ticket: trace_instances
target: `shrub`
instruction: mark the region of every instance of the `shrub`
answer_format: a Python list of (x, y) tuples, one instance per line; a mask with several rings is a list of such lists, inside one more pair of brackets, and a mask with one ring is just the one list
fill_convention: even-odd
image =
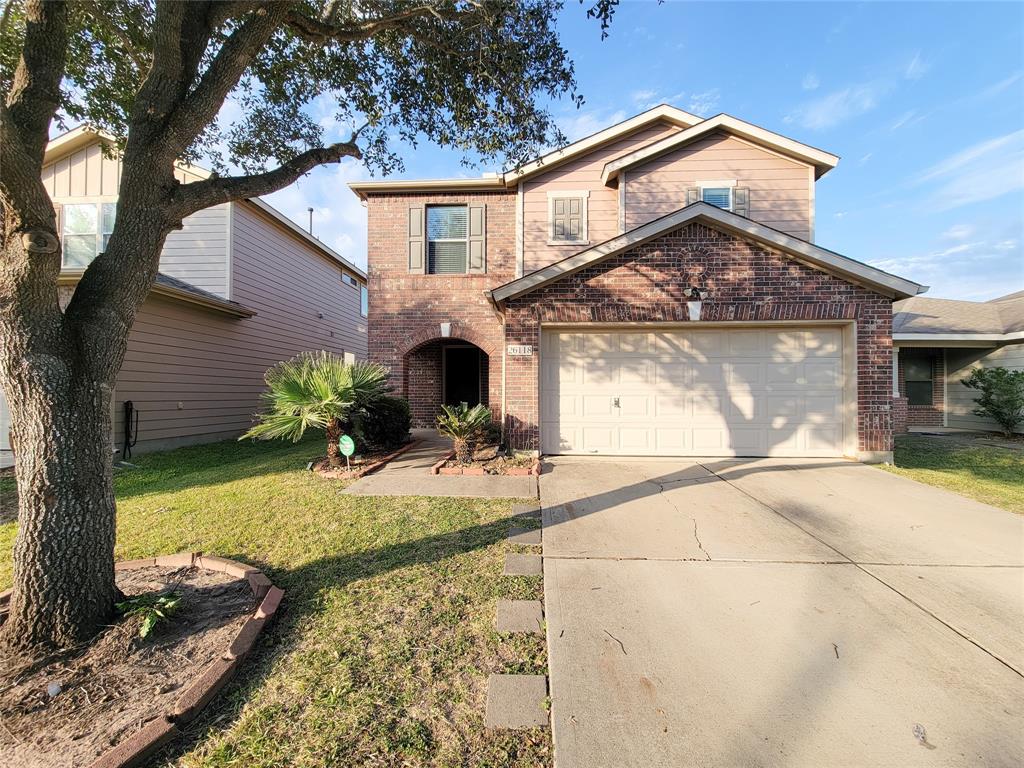
[(408, 439), (411, 423), (410, 407), (407, 400), (399, 397), (385, 396), (374, 402), (359, 419), (359, 437), (367, 447), (388, 449), (398, 447)]
[(1024, 421), (1024, 371), (1012, 370), (1000, 367), (974, 369), (969, 377), (961, 381), (964, 385), (981, 393), (975, 400), (977, 406), (974, 410), (974, 414), (993, 419), (1001, 428), (1007, 437), (1012, 436), (1015, 428)]
[(471, 408), (464, 402), (457, 406), (442, 405), (442, 414), (437, 417), (437, 429), (444, 435), (452, 439), (457, 461), (465, 464), (471, 460), (474, 444), (485, 434), (491, 423), (491, 414), (486, 406), (479, 404)]

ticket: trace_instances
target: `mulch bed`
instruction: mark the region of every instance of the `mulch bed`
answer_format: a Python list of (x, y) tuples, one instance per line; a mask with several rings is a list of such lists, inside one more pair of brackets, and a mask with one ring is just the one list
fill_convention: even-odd
[(447, 454), (431, 468), (431, 474), (452, 475), (489, 475), (526, 476), (540, 474), (540, 460), (530, 455), (505, 454), (494, 450), (483, 449), (475, 453), (472, 462), (458, 462), (453, 451)]
[[(140, 616), (119, 620), (88, 645), (31, 665), (11, 659), (0, 660), (0, 765), (12, 767), (55, 768), (86, 766), (119, 743), (138, 733), (145, 725), (171, 711), (184, 689), (202, 674), (211, 661), (221, 658), (258, 604), (247, 579), (195, 567), (151, 566), (117, 572), (117, 586), (128, 596), (163, 590), (175, 584), (183, 600), (171, 619), (157, 626), (146, 640), (139, 637)], [(47, 689), (55, 682), (61, 691), (51, 698)]]
[(330, 479), (336, 479), (349, 480), (358, 478), (376, 471), (395, 458), (412, 448), (419, 441), (413, 440), (396, 449), (365, 452), (351, 457), (348, 466), (343, 463), (342, 467), (335, 467), (331, 466), (327, 457), (318, 457), (312, 461), (311, 470), (319, 476)]

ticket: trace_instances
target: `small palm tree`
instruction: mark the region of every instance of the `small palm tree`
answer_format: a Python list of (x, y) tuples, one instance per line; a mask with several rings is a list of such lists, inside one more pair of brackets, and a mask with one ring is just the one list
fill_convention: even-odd
[(464, 402), (457, 406), (442, 405), (442, 414), (437, 417), (437, 427), (440, 433), (452, 439), (457, 462), (466, 463), (471, 460), (473, 443), (486, 431), (491, 421), (491, 415), (489, 410), (486, 406), (479, 404), (471, 408)]
[(326, 431), (328, 459), (331, 465), (338, 466), (342, 464), (338, 444), (344, 423), (358, 416), (387, 393), (388, 370), (377, 363), (359, 362), (347, 364), (337, 355), (322, 351), (315, 353), (304, 353), (290, 360), (277, 364), (266, 372), (265, 379), (268, 389), (262, 395), (267, 410), (257, 416), (258, 422), (242, 438), (276, 439), (289, 438), (297, 442), (308, 428), (321, 428)]

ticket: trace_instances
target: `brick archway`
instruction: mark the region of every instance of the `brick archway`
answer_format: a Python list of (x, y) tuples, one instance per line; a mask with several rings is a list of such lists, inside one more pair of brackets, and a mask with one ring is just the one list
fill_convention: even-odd
[(460, 340), (468, 342), (478, 347), (492, 359), (495, 355), (498, 346), (484, 334), (471, 327), (459, 322), (452, 322), (450, 337), (442, 337), (438, 325), (422, 329), (407, 337), (397, 351), (397, 358), (403, 359), (424, 345), (437, 341), (446, 340)]

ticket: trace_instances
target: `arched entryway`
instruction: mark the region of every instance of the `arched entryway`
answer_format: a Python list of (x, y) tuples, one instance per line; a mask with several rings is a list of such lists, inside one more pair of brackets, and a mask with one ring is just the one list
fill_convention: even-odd
[(406, 353), (403, 359), (404, 381), (404, 394), (409, 401), (414, 427), (432, 427), (443, 404), (456, 404), (461, 403), (490, 405), (490, 355), (474, 343), (461, 338), (440, 338), (425, 342)]

